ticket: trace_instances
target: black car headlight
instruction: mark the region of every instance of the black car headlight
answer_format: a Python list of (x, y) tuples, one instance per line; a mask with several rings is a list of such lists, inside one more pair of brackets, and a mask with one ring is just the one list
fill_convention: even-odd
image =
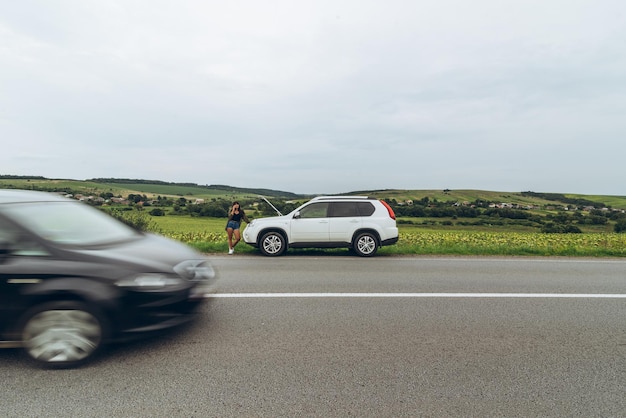
[(179, 275), (184, 278), (191, 281), (205, 281), (215, 278), (215, 271), (208, 261), (204, 260), (188, 260), (178, 264), (174, 267), (174, 271)]
[(179, 287), (183, 287), (187, 284), (184, 279), (171, 275), (144, 273), (136, 276), (120, 280), (115, 283), (118, 287), (131, 288), (135, 290), (145, 291), (156, 290), (174, 289)]

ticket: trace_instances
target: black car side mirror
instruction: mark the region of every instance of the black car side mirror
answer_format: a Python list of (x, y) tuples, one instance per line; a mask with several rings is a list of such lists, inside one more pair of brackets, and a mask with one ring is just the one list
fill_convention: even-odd
[(0, 240), (0, 262), (3, 262), (12, 252), (12, 246), (10, 242), (6, 241)]

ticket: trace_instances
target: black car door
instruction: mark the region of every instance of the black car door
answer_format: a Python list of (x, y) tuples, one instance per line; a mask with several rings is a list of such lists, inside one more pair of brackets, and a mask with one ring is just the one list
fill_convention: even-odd
[(28, 304), (23, 291), (24, 287), (38, 283), (42, 280), (42, 269), (38, 268), (49, 256), (48, 252), (24, 231), (19, 229), (4, 219), (0, 217), (0, 335), (4, 333), (21, 315)]

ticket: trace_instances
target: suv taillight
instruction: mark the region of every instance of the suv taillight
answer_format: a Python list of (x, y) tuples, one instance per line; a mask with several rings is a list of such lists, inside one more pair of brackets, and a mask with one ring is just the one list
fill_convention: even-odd
[(390, 218), (392, 218), (394, 220), (396, 219), (395, 214), (393, 210), (390, 205), (386, 202), (381, 200), (380, 202), (385, 206), (388, 211)]

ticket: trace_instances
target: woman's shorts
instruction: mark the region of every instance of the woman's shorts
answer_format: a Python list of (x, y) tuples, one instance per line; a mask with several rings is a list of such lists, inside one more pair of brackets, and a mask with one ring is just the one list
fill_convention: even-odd
[(233, 220), (229, 221), (228, 222), (226, 228), (231, 228), (234, 230), (240, 229), (240, 223), (235, 221), (231, 221)]

